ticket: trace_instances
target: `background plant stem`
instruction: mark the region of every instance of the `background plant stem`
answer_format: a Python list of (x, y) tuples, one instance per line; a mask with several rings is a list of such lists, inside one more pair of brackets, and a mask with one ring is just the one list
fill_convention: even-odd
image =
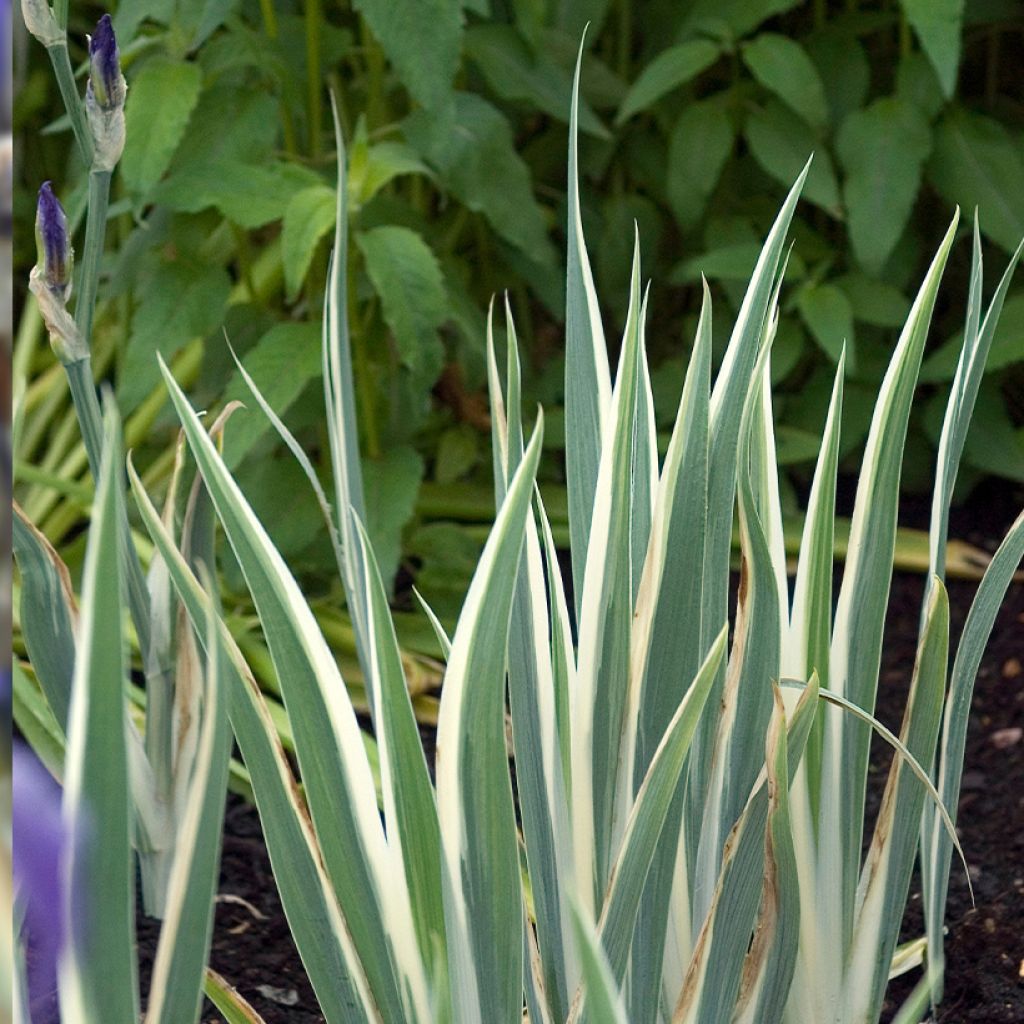
[(319, 0), (305, 0), (305, 19), (306, 41), (309, 136), (309, 149), (311, 158), (315, 161), (321, 156), (320, 135), (320, 128), (322, 121), (322, 75), (320, 57), (320, 22), (322, 15)]

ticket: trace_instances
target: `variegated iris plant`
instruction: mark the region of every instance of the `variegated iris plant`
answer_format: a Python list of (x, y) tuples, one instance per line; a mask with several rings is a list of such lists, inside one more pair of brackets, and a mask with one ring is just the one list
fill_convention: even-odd
[[(935, 489), (930, 561), (913, 682), (899, 736), (873, 720), (895, 535), (902, 448), (933, 305), (957, 226), (955, 218), (920, 288), (878, 396), (858, 487), (847, 561), (833, 607), (833, 529), (844, 367), (839, 361), (792, 586), (783, 541), (769, 374), (790, 221), (804, 178), (798, 179), (767, 238), (716, 375), (712, 372), (712, 300), (707, 290), (667, 454), (659, 459), (644, 336), (646, 299), (636, 258), (617, 373), (613, 382), (579, 214), (574, 95), (569, 157), (566, 420), (572, 587), (566, 585), (535, 479), (543, 441), (543, 415), (524, 425), (516, 336), (508, 310), (504, 360), (488, 335), (497, 516), (451, 639), (425, 605), (446, 662), (433, 776), (423, 752), (384, 587), (365, 529), (346, 307), (346, 186), (341, 182), (323, 333), (325, 399), (334, 481), (328, 497), (307, 458), (250, 381), (254, 398), (302, 463), (330, 529), (369, 689), (380, 770), (379, 795), (358, 721), (338, 666), (298, 585), (224, 463), (215, 440), (166, 369), (164, 375), (199, 475), (179, 531), (173, 501), (159, 514), (129, 463), (130, 483), (164, 573), (191, 622), (190, 641), (210, 680), (197, 705), (204, 724), (182, 818), (194, 847), (215, 807), (227, 755), (216, 709), (221, 691), (252, 783), (285, 911), (326, 1021), (495, 1024), (608, 1022), (864, 1024), (878, 1020), (888, 977), (923, 955), (927, 970), (899, 1019), (913, 1022), (941, 995), (943, 914), (971, 686), (999, 604), (1024, 551), (1024, 514), (991, 561), (949, 669), (949, 609), (943, 582), (948, 507), (977, 388), (1011, 273), (1007, 271), (985, 311), (977, 230), (963, 353), (947, 409)], [(111, 413), (86, 575), (69, 733), (68, 797), (71, 807), (115, 801), (117, 859), (83, 866), (95, 882), (106, 868), (127, 884), (129, 747), (95, 760), (85, 753), (123, 718), (111, 651), (119, 649), (116, 591), (97, 582), (117, 569), (116, 423)], [(303, 789), (299, 789), (262, 696), (206, 585), (216, 517), (251, 590), (284, 697)], [(172, 870), (162, 992), (192, 925), (208, 928), (189, 887), (210, 875), (180, 851)], [(77, 1021), (129, 1021), (132, 1001), (111, 1005), (74, 937), (62, 979)], [(867, 853), (862, 857), (869, 742), (877, 732), (895, 752)], [(927, 941), (896, 948), (914, 859), (921, 858)], [(736, 618), (729, 628), (730, 536), (738, 515), (742, 557)], [(199, 974), (192, 960), (179, 968), (197, 989)]]

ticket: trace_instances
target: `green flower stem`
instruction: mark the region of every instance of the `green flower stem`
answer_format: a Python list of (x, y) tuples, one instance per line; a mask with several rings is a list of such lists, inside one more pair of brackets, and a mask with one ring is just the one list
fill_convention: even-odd
[(86, 165), (91, 167), (93, 160), (93, 143), (83, 104), (78, 90), (70, 60), (66, 41), (46, 47), (65, 107), (70, 119), (72, 129)]
[[(125, 448), (130, 450), (144, 443), (151, 435), (153, 425), (166, 402), (166, 392), (162, 385), (158, 385), (130, 417), (124, 428)], [(202, 344), (198, 340), (181, 352), (171, 364), (171, 369), (177, 379), (183, 382), (183, 386), (190, 386), (197, 379), (202, 357)], [(59, 543), (81, 519), (71, 510), (65, 507), (56, 509), (51, 517), (42, 524), (43, 531), (54, 543)], [(72, 451), (59, 470), (60, 476), (73, 479), (85, 469), (86, 459), (84, 448), (80, 447)], [(143, 479), (150, 480), (148, 469)], [(33, 518), (33, 522), (40, 522), (40, 518)]]
[(75, 308), (75, 321), (85, 345), (90, 346), (95, 305), (101, 261), (104, 247), (111, 178), (111, 171), (91, 169), (89, 176), (88, 209), (84, 250), (81, 259), (81, 269), (78, 298)]
[(322, 76), (320, 54), (320, 29), (322, 14), (319, 0), (305, 0), (305, 36), (306, 40), (308, 107), (310, 157), (315, 161), (320, 157), (321, 151), (320, 131), (322, 122)]
[[(86, 358), (64, 364), (90, 467), (94, 479), (98, 479), (102, 449), (103, 429), (102, 415), (94, 384), (90, 359)], [(145, 654), (149, 650), (150, 634), (149, 598), (137, 552), (132, 541), (127, 515), (122, 506), (122, 520), (120, 536), (125, 567), (128, 601), (139, 642), (140, 650)]]

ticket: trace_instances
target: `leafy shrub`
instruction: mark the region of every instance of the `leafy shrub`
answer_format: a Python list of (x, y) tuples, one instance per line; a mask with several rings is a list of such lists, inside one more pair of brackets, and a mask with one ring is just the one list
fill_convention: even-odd
[[(920, 3), (664, 2), (508, 5), (441, 0), (434, 6), (365, 0), (343, 10), (307, 3), (125, 3), (114, 13), (130, 81), (128, 143), (111, 210), (119, 251), (106, 256), (93, 350), (99, 368), (115, 367), (121, 408), (140, 414), (130, 438), (164, 476), (174, 457), (152, 357), (159, 349), (206, 407), (245, 392), (223, 343), (222, 326), (269, 399), (311, 449), (322, 441), (309, 399), (319, 388), (315, 317), (325, 283), (324, 256), (333, 216), (323, 79), (333, 83), (351, 152), (352, 301), (361, 310), (353, 331), (368, 486), (368, 525), (389, 583), (400, 561), (444, 575), (439, 550), (475, 557), (488, 514), (482, 311), (491, 295), (508, 288), (516, 301), (524, 344), (524, 387), (551, 415), (542, 480), (561, 483), (562, 353), (555, 324), (564, 316), (560, 230), (566, 207), (562, 168), (565, 103), (578, 37), (589, 20), (581, 102), (583, 206), (605, 318), (624, 316), (633, 220), (639, 222), (645, 265), (662, 282), (649, 308), (655, 410), (663, 449), (673, 422), (672, 392), (701, 308), (700, 272), (716, 282), (722, 338), (780, 196), (812, 149), (817, 154), (793, 228), (798, 238), (773, 366), (784, 507), (795, 513), (794, 485), (805, 492), (836, 359), (846, 338), (848, 374), (841, 455), (851, 468), (866, 438), (874, 395), (949, 203), (979, 208), (989, 242), (1007, 250), (1024, 231), (1019, 95), (1014, 94), (1012, 3), (951, 5), (930, 21)], [(1020, 403), (1024, 298), (1011, 292), (986, 374), (975, 428), (966, 443), (961, 492), (985, 472), (1024, 480)], [(84, 209), (84, 182), (59, 133), (51, 77), (34, 46), (19, 82), (16, 125), (21, 143), (18, 266), (23, 280), (30, 265), (30, 196), (41, 180), (54, 177), (77, 225)], [(294, 471), (267, 431), (253, 426), (231, 443), (231, 463), (248, 482), (267, 481), (253, 500), (284, 552), (305, 572), (329, 579), (329, 538), (279, 500), (294, 483)], [(910, 425), (904, 486), (923, 491), (960, 342), (957, 313), (941, 306)], [(44, 463), (66, 483), (84, 481), (62, 399), (38, 382), (18, 433), (18, 459)], [(21, 498), (57, 541), (75, 532), (82, 510), (44, 482), (31, 481)], [(39, 330), (27, 316), (18, 368), (26, 385), (44, 370), (32, 344)], [(78, 3), (72, 9), (72, 56), (95, 16)], [(966, 292), (969, 262), (954, 255), (951, 277)], [(453, 582), (446, 617), (457, 610), (468, 577)], [(567, 521), (553, 499), (552, 516), (560, 536)], [(455, 517), (477, 524), (469, 530), (438, 523)]]

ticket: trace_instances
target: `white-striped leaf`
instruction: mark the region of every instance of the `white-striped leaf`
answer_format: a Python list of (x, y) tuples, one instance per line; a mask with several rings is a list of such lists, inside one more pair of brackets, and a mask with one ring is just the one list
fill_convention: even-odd
[(195, 758), (184, 807), (175, 836), (175, 853), (168, 881), (164, 920), (156, 953), (145, 1024), (183, 1024), (200, 1019), (205, 968), (212, 936), (214, 904), (219, 878), (221, 840), (231, 738), (227, 709), (226, 681), (227, 661), (220, 645), (212, 600), (208, 615), (206, 681), (202, 703), (202, 720)]
[(566, 374), (565, 378), (566, 466), (575, 605), (578, 618), (582, 603), (586, 562), (604, 434), (611, 415), (611, 380), (601, 315), (584, 237), (580, 204), (577, 138), (580, 75), (585, 38), (580, 45), (574, 77), (569, 129), (566, 309)]
[[(845, 1007), (850, 1020), (875, 1020), (879, 1015), (907, 898), (926, 793), (901, 758), (896, 757), (890, 770), (871, 844), (858, 887), (855, 924), (846, 977)], [(929, 590), (929, 600), (900, 738), (910, 755), (920, 764), (932, 763), (941, 718), (948, 662), (949, 606), (944, 585), (935, 577)]]
[(397, 639), (377, 561), (367, 536), (353, 509), (354, 526), (367, 590), (364, 601), (368, 637), (371, 645), (367, 655), (374, 705), (377, 710), (377, 739), (388, 844), (397, 869), (406, 878), (422, 959), (429, 965), (436, 955), (442, 964), (445, 959), (445, 935), (441, 883), (440, 840), (436, 804), (420, 735), (411, 703)]
[(635, 245), (628, 314), (613, 400), (614, 407), (601, 455), (580, 612), (577, 690), (572, 695), (572, 813), (577, 881), (585, 910), (599, 906), (625, 820), (625, 813), (616, 820), (616, 810), (623, 811), (620, 786), (632, 797), (632, 771), (621, 761), (629, 685), (630, 641), (635, 597), (643, 565), (633, 563), (633, 502), (644, 483), (638, 483), (633, 472), (646, 441), (638, 435), (646, 399), (641, 393), (643, 377), (639, 251)]
[(599, 931), (614, 979), (619, 983), (624, 977), (637, 913), (656, 849), (661, 842), (673, 849), (678, 846), (678, 835), (665, 831), (666, 820), (678, 788), (687, 752), (710, 689), (726, 651), (728, 628), (727, 623), (722, 628), (669, 723), (661, 743), (655, 753), (626, 826), (622, 848), (614, 866), (612, 878), (599, 923)]
[[(229, 661), (229, 712), (233, 729), (249, 772), (279, 893), (297, 948), (328, 1024), (378, 1024), (381, 1020), (331, 883), (327, 876), (314, 832), (264, 697), (226, 626), (219, 622), (220, 641)], [(129, 460), (129, 479), (147, 531), (168, 565), (173, 584), (188, 613), (194, 631), (202, 630), (211, 610), (211, 601), (166, 529)]]
[(139, 1002), (134, 934), (134, 867), (131, 846), (131, 812), (125, 691), (127, 676), (125, 641), (122, 628), (120, 522), (123, 514), (120, 491), (121, 446), (116, 413), (109, 407), (104, 417), (103, 455), (93, 509), (82, 582), (82, 608), (68, 719), (64, 782), (63, 817), (68, 840), (62, 857), (63, 907), (68, 933), (59, 967), (61, 1018), (68, 1024), (92, 1024), (97, 1020), (125, 1024), (139, 1019)]
[[(578, 976), (566, 899), (572, 867), (569, 815), (557, 725), (557, 699), (549, 635), (547, 590), (537, 525), (532, 515), (526, 520), (523, 556), (518, 571), (509, 633), (508, 678), (518, 797), (536, 925), (536, 935), (547, 1007), (552, 1018), (564, 1021)], [(487, 356), (496, 470), (496, 501), (499, 505), (523, 456), (520, 373), (517, 341), (510, 310), (506, 301), (507, 339), (507, 401), (503, 398), (489, 323)]]
[[(982, 657), (1002, 601), (1018, 567), (1024, 559), (1024, 512), (1021, 512), (993, 557), (975, 596), (963, 630), (951, 672), (943, 719), (937, 780), (941, 803), (955, 817), (958, 807), (967, 728), (975, 682)], [(924, 893), (927, 931), (929, 968), (935, 983), (933, 998), (937, 1001), (941, 996), (942, 971), (944, 966), (943, 933), (947, 888), (953, 842), (931, 805), (927, 805), (922, 860), (929, 865), (925, 873), (932, 884)]]
[(15, 501), (12, 505), (12, 550), (21, 575), (20, 619), (23, 639), (36, 677), (61, 728), (66, 728), (74, 668), (78, 610), (68, 570), (64, 562), (42, 534), (28, 519)]
[(578, 904), (573, 904), (571, 910), (576, 943), (580, 951), (584, 990), (587, 1002), (588, 1016), (592, 1024), (628, 1024), (628, 1018), (620, 991), (617, 987), (594, 926), (588, 922)]
[(169, 392), (212, 500), (252, 594), (282, 690), (311, 811), (329, 876), (332, 880), (376, 1000), (386, 1019), (425, 1019), (428, 1013), (427, 984), (415, 937), (407, 889), (388, 870), (387, 844), (378, 814), (373, 779), (349, 695), (335, 661), (296, 582), (164, 364), (160, 364)]
[[(708, 508), (704, 558), (702, 640), (707, 645), (719, 623), (727, 617), (729, 577), (741, 417), (769, 312), (777, 288), (788, 229), (810, 166), (808, 162), (790, 191), (766, 239), (745, 294), (712, 392), (710, 414)], [(686, 817), (694, 821), (702, 820), (709, 779), (711, 754), (717, 722), (711, 713), (699, 724), (690, 763)], [(693, 829), (688, 836), (688, 858), (695, 860), (698, 837)], [(721, 673), (712, 692), (709, 708), (716, 706), (724, 680)]]
[[(858, 484), (845, 569), (836, 610), (830, 654), (830, 688), (864, 710), (873, 712), (881, 654), (882, 631), (892, 574), (901, 463), (911, 405), (936, 295), (958, 222), (956, 214), (925, 277), (899, 339), (877, 399)], [(847, 952), (852, 935), (855, 895), (859, 865), (870, 730), (860, 721), (827, 709), (824, 742), (828, 751), (822, 766), (822, 787), (831, 797), (821, 803), (819, 874), (830, 881), (827, 892), (820, 890), (823, 917), (831, 931), (819, 939)]]
[(504, 718), (504, 689), (509, 623), (516, 577), (541, 445), (543, 421), (540, 416), (531, 441), (512, 481), (473, 578), (453, 639), (445, 677), (438, 725), (437, 788), (444, 868), (444, 889), (453, 1013), (456, 1024), (486, 1021), (496, 1024), (521, 1024), (523, 980), (522, 896), (512, 789), (506, 753)]

